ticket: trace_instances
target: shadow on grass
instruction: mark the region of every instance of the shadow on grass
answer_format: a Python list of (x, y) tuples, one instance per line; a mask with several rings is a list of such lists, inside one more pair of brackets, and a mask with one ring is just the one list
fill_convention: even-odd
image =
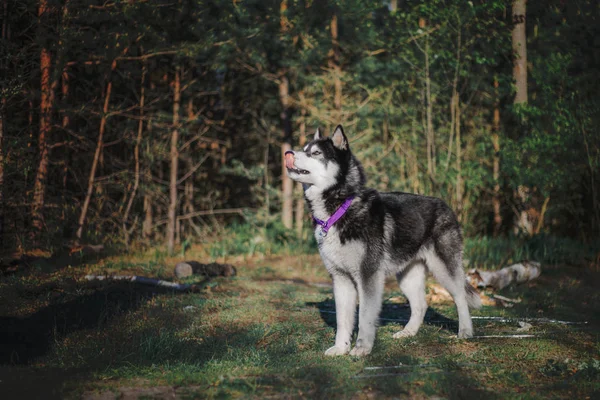
[(73, 267), (81, 265), (85, 263), (91, 265), (98, 263), (99, 260), (117, 254), (115, 251), (110, 251), (103, 248), (100, 250), (93, 250), (92, 246), (84, 246), (81, 251), (71, 252), (64, 250), (50, 256), (23, 255), (19, 258), (11, 261), (5, 265), (0, 257), (0, 276), (19, 275), (25, 275), (36, 269), (47, 272), (55, 272), (70, 266)]
[(600, 316), (597, 311), (600, 307), (600, 295), (598, 291), (600, 284), (600, 272), (585, 266), (575, 266), (562, 265), (558, 266), (543, 266), (542, 275), (537, 279), (526, 284), (510, 286), (499, 292), (510, 297), (521, 297), (523, 302), (515, 304), (514, 311), (525, 316), (533, 312), (552, 318), (574, 321), (587, 321), (591, 326), (600, 327)]
[[(26, 317), (0, 317), (0, 364), (19, 365), (26, 365), (45, 354), (56, 340), (78, 330), (95, 328), (105, 324), (111, 319), (123, 313), (134, 310), (157, 294), (171, 292), (172, 290), (152, 287), (148, 288), (126, 283), (114, 282), (102, 286), (91, 293), (79, 296), (69, 301), (53, 303)], [(81, 290), (94, 289), (96, 285), (91, 284), (81, 287)]]
[[(127, 282), (92, 282), (85, 284), (70, 281), (66, 283), (70, 289), (79, 294), (73, 298), (64, 298), (72, 296), (62, 296), (49, 305), (26, 317), (0, 316), (0, 392), (3, 398), (64, 398), (66, 392), (65, 383), (84, 378), (94, 371), (94, 365), (88, 365), (80, 369), (50, 368), (38, 363), (39, 359), (49, 353), (53, 346), (72, 333), (82, 330), (98, 330), (110, 324), (111, 320), (127, 313), (134, 312), (157, 295), (181, 293), (166, 288), (143, 286)], [(27, 289), (27, 293), (43, 297), (56, 293), (56, 283)], [(85, 355), (94, 360), (98, 353)], [(106, 365), (96, 367), (105, 368)]]
[[(385, 326), (390, 324), (397, 325), (405, 325), (408, 321), (410, 317), (410, 308), (404, 305), (391, 304), (383, 303), (379, 318), (379, 326)], [(307, 302), (306, 306), (317, 308), (323, 321), (329, 326), (335, 328), (336, 326), (335, 301), (328, 299), (320, 302)], [(426, 313), (424, 323), (428, 324), (456, 332), (458, 328), (458, 322), (448, 318), (429, 307)], [(359, 307), (357, 305), (357, 316)]]
[[(379, 395), (392, 396), (412, 396), (415, 387), (414, 382), (420, 382), (419, 386), (425, 385), (420, 391), (434, 395), (442, 395), (449, 398), (466, 399), (481, 398), (494, 399), (499, 398), (497, 394), (489, 391), (476, 375), (468, 368), (464, 368), (451, 362), (445, 363), (444, 360), (453, 360), (454, 355), (449, 349), (447, 355), (441, 357), (441, 364), (434, 363), (430, 366), (422, 364), (420, 360), (408, 354), (403, 355), (399, 353), (390, 367), (376, 363), (378, 369), (365, 371), (353, 378), (364, 384), (363, 395), (367, 398), (375, 397)], [(380, 325), (405, 325), (410, 317), (410, 309), (407, 305), (383, 304), (380, 316)], [(425, 323), (448, 331), (455, 335), (458, 328), (458, 322), (439, 313), (432, 308), (428, 308), (425, 318)], [(335, 329), (336, 325), (335, 302), (329, 299), (324, 301), (305, 303), (309, 306), (317, 308), (323, 321), (330, 327)], [(429, 346), (445, 346), (445, 344), (432, 342)], [(395, 353), (398, 349), (388, 349), (385, 354)], [(396, 365), (403, 365), (406, 369), (398, 369)], [(444, 355), (444, 350), (440, 347), (440, 353)]]

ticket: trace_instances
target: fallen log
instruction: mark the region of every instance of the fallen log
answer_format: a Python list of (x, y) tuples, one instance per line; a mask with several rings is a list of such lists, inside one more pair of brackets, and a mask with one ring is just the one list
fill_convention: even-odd
[(235, 276), (237, 272), (236, 268), (230, 264), (225, 264), (213, 263), (205, 264), (194, 261), (179, 262), (175, 267), (174, 273), (178, 279), (189, 277), (193, 275), (201, 275), (207, 277), (214, 277), (221, 276), (228, 277)]
[(522, 261), (522, 262), (514, 264), (496, 271), (488, 271), (473, 269), (469, 270), (467, 279), (471, 285), (481, 288), (490, 287), (499, 290), (513, 283), (523, 283), (534, 279), (540, 276), (541, 272), (541, 266), (539, 262), (533, 261)]
[(148, 285), (167, 288), (179, 291), (185, 291), (198, 292), (203, 289), (203, 285), (189, 284), (181, 284), (147, 277), (131, 275), (86, 275), (85, 279), (89, 281), (126, 281)]

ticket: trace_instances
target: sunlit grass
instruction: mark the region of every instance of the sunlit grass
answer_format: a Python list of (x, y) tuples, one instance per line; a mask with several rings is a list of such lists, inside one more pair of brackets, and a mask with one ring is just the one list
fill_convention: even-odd
[[(48, 336), (49, 342), (23, 366), (7, 367), (11, 372), (32, 370), (41, 378), (58, 370), (65, 378), (55, 383), (66, 397), (78, 398), (85, 391), (120, 393), (121, 387), (170, 387), (183, 397), (228, 398), (302, 397), (307, 398), (393, 397), (498, 398), (584, 398), (600, 391), (599, 376), (600, 342), (596, 333), (600, 295), (593, 283), (598, 279), (597, 271), (577, 265), (544, 265), (541, 277), (527, 284), (505, 288), (501, 294), (523, 300), (512, 308), (485, 307), (472, 315), (516, 317), (545, 317), (589, 322), (585, 325), (533, 324), (531, 339), (456, 339), (456, 310), (450, 303), (431, 304), (425, 325), (416, 337), (400, 340), (391, 338), (410, 314), (396, 285), (389, 282), (384, 298), (383, 318), (373, 353), (364, 359), (349, 357), (327, 358), (322, 354), (334, 341), (335, 310), (329, 276), (316, 252), (296, 249), (294, 254), (271, 255), (230, 252), (225, 258), (212, 258), (211, 244), (190, 246), (184, 254), (169, 255), (156, 249), (109, 257), (94, 263), (49, 273), (35, 270), (31, 273), (4, 278), (0, 283), (0, 289), (7, 301), (2, 309), (13, 311), (3, 325), (42, 341)], [(201, 293), (179, 293), (128, 284), (90, 283), (80, 279), (86, 273), (138, 274), (174, 280), (172, 269), (182, 259), (232, 262), (239, 271), (235, 277), (214, 279)], [(510, 250), (514, 261), (522, 255), (546, 257), (539, 261), (566, 259), (580, 251), (580, 264), (591, 250), (559, 241), (537, 244), (525, 243), (519, 251), (514, 239), (467, 239), (465, 253), (471, 262), (489, 268), (512, 261), (504, 254)], [(476, 335), (515, 334), (519, 325), (474, 319)], [(38, 329), (42, 336), (32, 335)]]

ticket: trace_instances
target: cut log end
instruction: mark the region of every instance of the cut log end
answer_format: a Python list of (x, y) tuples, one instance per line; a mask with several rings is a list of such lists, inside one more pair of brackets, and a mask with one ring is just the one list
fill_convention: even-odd
[(202, 275), (208, 277), (222, 276), (227, 277), (235, 276), (237, 272), (236, 268), (230, 264), (221, 264), (217, 263), (203, 264), (196, 261), (187, 261), (179, 263), (175, 266), (174, 273), (178, 279), (189, 277), (193, 275)]
[(474, 269), (469, 271), (467, 279), (471, 285), (482, 288), (489, 287), (499, 290), (513, 283), (522, 283), (533, 280), (540, 276), (541, 272), (541, 263), (534, 261), (522, 261), (522, 262), (514, 264), (496, 271), (486, 271)]

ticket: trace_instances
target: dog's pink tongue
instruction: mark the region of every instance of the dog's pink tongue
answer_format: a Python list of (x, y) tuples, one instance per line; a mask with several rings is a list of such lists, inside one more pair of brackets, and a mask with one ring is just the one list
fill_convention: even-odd
[(285, 163), (287, 168), (289, 169), (293, 169), (294, 167), (294, 157), (293, 153), (287, 152), (289, 153), (285, 154)]

